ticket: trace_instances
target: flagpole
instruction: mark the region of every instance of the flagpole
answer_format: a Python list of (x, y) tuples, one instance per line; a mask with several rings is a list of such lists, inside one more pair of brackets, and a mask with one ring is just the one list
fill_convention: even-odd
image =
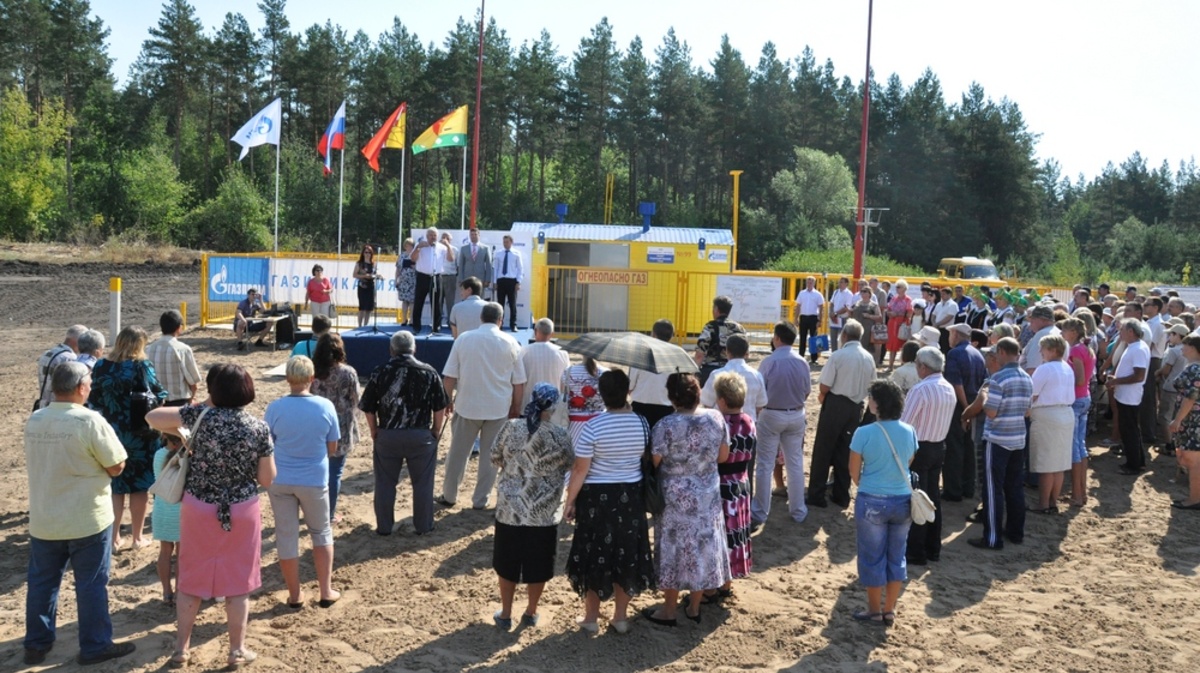
[(343, 139), (343, 149), (341, 154), (340, 165), (339, 192), (338, 234), (338, 254), (340, 258), (342, 251), (343, 214), (344, 173), (344, 157), (345, 151), (344, 147), (345, 143)]
[(279, 198), (281, 142), (276, 145), (277, 151), (276, 164), (275, 197), (274, 220), (274, 251), (277, 256), (278, 252), (278, 240), (279, 218)]
[[(471, 229), (476, 229), (479, 158), (479, 148), (481, 105), (481, 93), (483, 66), (484, 42), (485, 1), (481, 0), (479, 27), (479, 45), (477, 63), (477, 75), (476, 90), (473, 143), (473, 153), (471, 213)], [(465, 146), (464, 148), (464, 191), (465, 189)]]
[(400, 131), (404, 139), (400, 149), (400, 221), (396, 225), (396, 251), (397, 257), (404, 253), (404, 161), (408, 156), (408, 118), (408, 113), (402, 115), (404, 127)]
[[(460, 229), (465, 229), (466, 213), (466, 197), (467, 153), (467, 144), (464, 143), (463, 148), (462, 191), (461, 196), (462, 208), (461, 206)], [(472, 199), (474, 203), (474, 197)]]

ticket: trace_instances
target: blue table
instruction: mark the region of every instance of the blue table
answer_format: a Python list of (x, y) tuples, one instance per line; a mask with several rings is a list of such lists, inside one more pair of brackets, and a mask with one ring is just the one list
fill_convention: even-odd
[[(401, 329), (412, 332), (410, 328), (388, 323), (377, 328), (365, 327), (341, 333), (346, 352), (347, 363), (355, 369), (360, 379), (364, 383), (373, 371), (390, 359), (389, 343), (392, 335)], [(454, 340), (448, 333), (432, 334), (425, 333), (415, 337), (416, 345), (416, 357), (441, 372), (447, 361)]]

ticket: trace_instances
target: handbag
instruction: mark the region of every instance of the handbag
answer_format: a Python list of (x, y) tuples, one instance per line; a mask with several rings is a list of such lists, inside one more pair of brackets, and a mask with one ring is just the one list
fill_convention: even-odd
[(909, 323), (900, 323), (898, 330), (898, 338), (902, 341), (907, 341), (911, 338), (912, 334), (911, 327)]
[(882, 323), (876, 323), (871, 326), (871, 341), (876, 344), (886, 343), (888, 337), (886, 324)]
[[(919, 525), (933, 522), (936, 514), (936, 508), (926, 492), (914, 485), (910, 498), (910, 515), (914, 524)], [(884, 434), (896, 463), (902, 474), (908, 473), (910, 484), (916, 479), (911, 470), (907, 470), (900, 459), (893, 443), (885, 428), (880, 424), (880, 429)]]
[(130, 412), (130, 425), (132, 432), (140, 434), (150, 434), (154, 432), (146, 422), (145, 417), (148, 412), (162, 405), (162, 400), (150, 389), (146, 376), (146, 366), (139, 366), (133, 390), (129, 392)]
[(181, 434), (183, 446), (170, 458), (147, 492), (171, 504), (178, 504), (182, 499), (190, 462), (191, 445), (202, 420), (212, 407), (205, 406), (189, 432), (185, 429), (181, 429)]
[(665, 510), (665, 499), (657, 469), (654, 465), (652, 459), (649, 430), (643, 418), (643, 425), (646, 438), (644, 451), (641, 460), (641, 467), (642, 473), (641, 488), (644, 506), (647, 512), (653, 515), (659, 515)]

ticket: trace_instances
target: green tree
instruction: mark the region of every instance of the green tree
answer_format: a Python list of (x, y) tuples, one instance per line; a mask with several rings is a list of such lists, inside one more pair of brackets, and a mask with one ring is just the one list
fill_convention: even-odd
[(135, 237), (151, 242), (167, 242), (180, 239), (179, 226), (186, 212), (185, 204), (190, 192), (189, 186), (180, 181), (178, 169), (169, 155), (157, 145), (151, 145), (125, 154), (120, 162), (118, 168), (124, 187), (124, 202), (125, 229), (131, 231)]
[(837, 241), (838, 237), (823, 233), (830, 228), (843, 228), (847, 215), (855, 205), (857, 196), (852, 177), (844, 160), (840, 157), (809, 148), (794, 148), (794, 167), (780, 171), (772, 178), (771, 186), (774, 197), (782, 208), (779, 229), (776, 235), (785, 249), (804, 249), (818, 247), (823, 235), (828, 240)]
[(176, 167), (180, 166), (185, 115), (194, 85), (208, 55), (208, 50), (202, 27), (194, 8), (185, 0), (170, 0), (163, 8), (163, 13), (156, 26), (149, 29), (150, 39), (143, 42), (142, 57), (162, 100), (168, 105), (172, 115), (167, 132), (174, 140), (172, 157)]
[(573, 59), (568, 81), (565, 105), (565, 118), (569, 139), (563, 157), (565, 177), (571, 182), (573, 216), (582, 220), (598, 221), (602, 212), (603, 190), (605, 172), (602, 160), (603, 149), (609, 142), (613, 132), (613, 111), (615, 107), (620, 61), (613, 39), (612, 28), (605, 17), (600, 22), (592, 28), (589, 36), (582, 39)]
[(193, 248), (219, 251), (260, 251), (272, 249), (272, 235), (269, 228), (272, 216), (271, 204), (259, 193), (242, 170), (236, 166), (227, 170), (215, 196), (188, 213), (185, 219), (180, 242)]
[(0, 178), (0, 236), (21, 240), (34, 240), (47, 231), (47, 221), (65, 177), (65, 166), (60, 151), (71, 122), (71, 116), (57, 99), (44, 99), (40, 121), (22, 92), (15, 88), (8, 88), (0, 99)]

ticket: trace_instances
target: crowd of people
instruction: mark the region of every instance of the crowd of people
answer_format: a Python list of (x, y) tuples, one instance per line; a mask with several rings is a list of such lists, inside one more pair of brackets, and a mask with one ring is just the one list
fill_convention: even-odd
[[(1148, 448), (1156, 447), (1188, 473), (1189, 492), (1172, 506), (1200, 510), (1200, 340), (1192, 308), (1166, 290), (1122, 297), (1080, 286), (1066, 304), (1027, 290), (921, 286), (921, 299), (909, 299), (907, 283), (862, 282), (856, 297), (845, 278), (827, 300), (810, 279), (796, 300), (795, 320), (773, 325), (770, 354), (751, 367), (747, 331), (729, 317), (733, 302), (718, 296), (695, 349), (698, 374), (606, 368), (590, 358), (572, 365), (548, 318), (536, 321), (533, 342), (523, 345), (503, 330), (505, 307), (479, 298), (483, 280), (470, 275), (459, 282), (459, 300), (445, 307), (456, 337), (442, 373), (419, 360), (412, 331), (399, 330), (390, 338), (390, 359), (371, 373), (362, 387), (327, 316), (314, 316), (314, 339), (296, 344), (285, 368), (289, 394), (270, 402), (262, 419), (246, 411), (255, 398), (254, 378), (238, 364), (213, 364), (205, 376), (206, 399), (198, 400), (201, 375), (175, 310), (163, 313), (157, 340), (135, 326), (122, 329), (109, 352), (102, 335), (77, 324), (38, 363), (39, 396), (24, 434), (31, 495), (26, 664), (41, 663), (54, 643), (56, 603), (65, 565), (74, 567), (80, 616), (80, 664), (127, 656), (134, 644), (114, 642), (107, 610), (107, 578), (113, 552), (152, 544), (145, 530), (150, 485), (180, 451), (190, 457), (182, 503), (153, 502), (152, 525), (164, 602), (175, 609), (178, 626), (171, 666), (189, 664), (191, 632), (202, 600), (224, 600), (232, 668), (256, 660), (245, 639), (251, 594), (261, 587), (262, 523), (259, 488), (267, 493), (288, 609), (308, 605), (299, 575), (301, 517), (311, 540), (320, 608), (335, 604), (333, 527), (343, 466), (365, 418), (373, 452), (375, 533), (395, 533), (397, 487), (407, 468), (416, 536), (435, 531), (437, 508), (455, 508), (474, 450), (479, 452), (470, 508), (494, 511), (493, 562), (501, 608), (492, 617), (499, 628), (537, 627), (543, 587), (560, 571), (582, 600), (579, 630), (598, 633), (602, 602), (615, 601), (607, 627), (620, 634), (631, 629), (630, 601), (644, 592), (661, 591), (662, 602), (639, 613), (650, 624), (672, 628), (682, 616), (699, 623), (704, 606), (728, 602), (753, 567), (753, 535), (767, 523), (775, 497), (783, 501), (792, 524), (804, 524), (813, 508), (855, 508), (859, 578), (866, 591), (866, 607), (852, 615), (858, 621), (891, 626), (908, 566), (938, 562), (942, 551), (942, 503), (981, 499), (970, 519), (983, 525), (969, 544), (994, 551), (1024, 541), (1026, 511), (1047, 515), (1088, 504), (1088, 433), (1111, 417), (1112, 433), (1102, 444), (1124, 456), (1122, 475), (1145, 472)], [(917, 526), (909, 514), (915, 488), (931, 497), (935, 516)], [(439, 441), (448, 425), (451, 433), (440, 492), (434, 493)], [(804, 454), (809, 404), (819, 405), (807, 479)], [(830, 356), (807, 347), (829, 311)], [(565, 564), (557, 559), (558, 530), (564, 519), (575, 526)], [(411, 258), (453, 249), (433, 236)], [(670, 342), (675, 326), (660, 319), (651, 334)], [(518, 618), (512, 605), (522, 584), (528, 601)], [(128, 541), (121, 533), (126, 506), (131, 520)], [(1026, 503), (1025, 486), (1037, 488), (1036, 502)]]

